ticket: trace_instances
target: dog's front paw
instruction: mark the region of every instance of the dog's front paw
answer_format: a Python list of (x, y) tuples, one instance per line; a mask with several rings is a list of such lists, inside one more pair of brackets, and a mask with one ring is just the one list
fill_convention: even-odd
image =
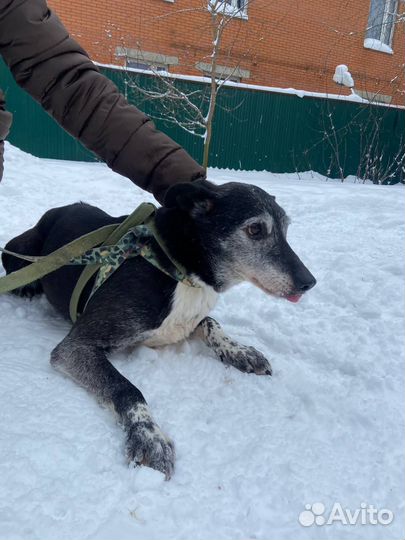
[(127, 433), (126, 452), (127, 458), (130, 464), (137, 465), (144, 465), (162, 472), (165, 476), (166, 481), (170, 479), (174, 470), (175, 452), (173, 443), (161, 430), (151, 417), (147, 418), (144, 417), (132, 423), (126, 428)]
[(263, 354), (251, 346), (246, 346), (237, 344), (233, 344), (228, 348), (222, 349), (219, 354), (222, 361), (233, 366), (243, 372), (254, 373), (257, 375), (272, 375), (272, 369), (270, 364)]

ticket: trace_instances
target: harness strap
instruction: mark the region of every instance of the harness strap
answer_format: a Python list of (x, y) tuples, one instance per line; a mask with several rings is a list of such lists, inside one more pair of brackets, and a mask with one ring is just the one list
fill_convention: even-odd
[[(191, 287), (199, 287), (188, 275), (184, 267), (172, 258), (158, 232), (154, 220), (156, 208), (152, 203), (143, 203), (121, 223), (108, 225), (86, 234), (45, 256), (32, 256), (24, 255), (0, 248), (1, 251), (32, 263), (27, 266), (0, 278), (0, 294), (23, 286), (39, 279), (65, 265), (85, 265), (71, 296), (69, 307), (70, 319), (75, 322), (78, 316), (78, 307), (81, 295), (86, 285), (93, 276), (98, 273), (95, 283), (84, 308), (84, 310), (92, 296), (98, 289), (127, 258), (139, 255), (174, 279)], [(161, 264), (153, 246), (153, 238), (157, 243), (159, 247), (170, 263), (168, 268)]]
[[(114, 229), (108, 237), (106, 237), (102, 243), (106, 245), (115, 245), (123, 235), (131, 228), (144, 222), (155, 213), (156, 207), (151, 203), (143, 203), (118, 226), (114, 225)], [(70, 300), (69, 311), (70, 317), (73, 322), (77, 321), (78, 311), (78, 306), (81, 295), (86, 285), (95, 273), (99, 271), (101, 264), (99, 263), (85, 266), (75, 287)], [(93, 244), (93, 247), (98, 244)], [(84, 250), (80, 253), (81, 255)]]
[[(70, 264), (72, 260), (78, 257), (95, 246), (103, 244), (115, 244), (125, 232), (130, 228), (141, 223), (154, 214), (156, 207), (151, 203), (143, 203), (120, 224), (107, 225), (77, 238), (46, 256), (30, 256), (13, 252), (0, 247), (0, 251), (32, 263), (27, 266), (0, 278), (0, 294), (6, 293), (33, 282), (58, 269), (65, 265)], [(70, 304), (70, 315), (73, 322), (77, 319), (77, 308), (81, 292), (88, 281), (100, 267), (100, 263), (85, 267), (75, 287)]]
[(176, 279), (194, 287), (196, 286), (191, 280), (187, 278), (187, 272), (185, 268), (177, 261), (173, 258), (169, 252), (156, 227), (154, 219), (149, 218), (147, 222), (146, 221), (147, 226), (150, 231), (165, 255), (176, 269), (178, 275), (184, 276)]

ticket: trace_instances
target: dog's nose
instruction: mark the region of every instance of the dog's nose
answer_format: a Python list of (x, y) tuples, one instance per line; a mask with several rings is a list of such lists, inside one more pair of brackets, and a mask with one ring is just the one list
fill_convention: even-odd
[(304, 280), (297, 284), (297, 289), (301, 292), (303, 293), (309, 290), (314, 287), (316, 283), (316, 279), (311, 275), (311, 276), (304, 281)]
[(300, 267), (295, 271), (294, 280), (295, 289), (297, 293), (304, 293), (314, 287), (316, 283), (316, 280), (310, 271), (301, 263)]
[(295, 253), (285, 241), (284, 246), (285, 259), (284, 259), (286, 266), (290, 268), (291, 276), (293, 279), (295, 294), (302, 294), (314, 287), (316, 283), (316, 280), (312, 274)]

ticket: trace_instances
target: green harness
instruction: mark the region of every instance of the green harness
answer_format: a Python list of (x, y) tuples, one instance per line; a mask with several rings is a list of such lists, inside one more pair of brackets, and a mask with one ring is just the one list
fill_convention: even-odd
[[(78, 304), (84, 288), (93, 275), (98, 272), (93, 288), (86, 303), (85, 308), (91, 297), (100, 287), (127, 259), (140, 255), (160, 270), (176, 280), (192, 287), (199, 287), (188, 275), (183, 266), (172, 258), (167, 249), (156, 228), (154, 218), (156, 207), (151, 203), (143, 203), (119, 225), (108, 225), (80, 237), (65, 245), (46, 256), (36, 257), (23, 255), (0, 248), (1, 251), (32, 263), (25, 267), (0, 278), (0, 294), (4, 293), (31, 283), (57, 269), (66, 265), (85, 265), (76, 285), (71, 297), (69, 310), (71, 319), (75, 322), (78, 316)], [(164, 266), (155, 250), (155, 240), (167, 260), (168, 264)]]

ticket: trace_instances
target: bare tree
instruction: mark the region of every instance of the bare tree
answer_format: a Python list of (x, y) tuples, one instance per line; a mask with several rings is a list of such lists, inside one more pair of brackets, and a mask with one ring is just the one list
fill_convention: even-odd
[[(202, 166), (207, 169), (209, 161), (209, 152), (213, 129), (213, 118), (218, 105), (217, 98), (222, 87), (229, 81), (240, 78), (242, 59), (251, 51), (247, 51), (236, 61), (230, 49), (226, 50), (223, 41), (225, 32), (232, 20), (243, 17), (248, 7), (255, 0), (202, 0), (201, 6), (197, 8), (190, 8), (158, 17), (175, 16), (185, 12), (196, 11), (209, 15), (209, 28), (211, 35), (211, 42), (209, 54), (200, 59), (204, 64), (204, 80), (205, 84), (203, 88), (190, 85), (189, 90), (184, 90), (184, 84), (179, 84), (180, 77), (174, 75), (150, 65), (149, 69), (153, 72), (152, 87), (146, 88), (137, 81), (136, 77), (126, 77), (125, 83), (128, 91), (136, 98), (137, 103), (142, 99), (153, 103), (153, 111), (148, 113), (155, 119), (175, 124), (190, 134), (203, 138), (203, 147)], [(220, 58), (226, 56), (232, 59), (230, 67), (220, 66)], [(138, 58), (143, 59), (143, 51), (139, 46)], [(233, 42), (239, 37), (235, 34)]]

